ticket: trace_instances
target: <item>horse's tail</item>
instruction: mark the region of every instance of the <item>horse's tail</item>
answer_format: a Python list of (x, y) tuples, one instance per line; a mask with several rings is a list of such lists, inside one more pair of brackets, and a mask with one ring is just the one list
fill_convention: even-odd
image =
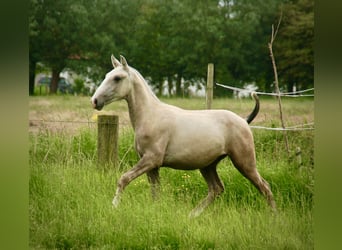
[(253, 120), (257, 115), (259, 111), (260, 106), (259, 99), (256, 93), (257, 92), (252, 92), (251, 95), (253, 99), (254, 99), (256, 103), (254, 108), (253, 110), (246, 119), (246, 120), (248, 124), (252, 122)]

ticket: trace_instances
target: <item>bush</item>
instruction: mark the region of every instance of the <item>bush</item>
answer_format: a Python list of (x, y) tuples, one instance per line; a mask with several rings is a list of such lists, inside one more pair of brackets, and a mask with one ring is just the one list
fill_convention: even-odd
[(76, 78), (74, 81), (74, 89), (77, 94), (83, 94), (84, 90), (84, 80), (80, 78)]

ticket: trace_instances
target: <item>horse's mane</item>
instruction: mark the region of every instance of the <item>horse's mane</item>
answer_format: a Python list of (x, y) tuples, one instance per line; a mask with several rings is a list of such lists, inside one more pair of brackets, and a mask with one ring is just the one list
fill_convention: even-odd
[(154, 93), (151, 88), (148, 84), (147, 82), (144, 78), (140, 73), (140, 72), (135, 69), (136, 68), (130, 67), (130, 69), (134, 72), (145, 87), (152, 96), (154, 98), (159, 101), (160, 101), (156, 95)]

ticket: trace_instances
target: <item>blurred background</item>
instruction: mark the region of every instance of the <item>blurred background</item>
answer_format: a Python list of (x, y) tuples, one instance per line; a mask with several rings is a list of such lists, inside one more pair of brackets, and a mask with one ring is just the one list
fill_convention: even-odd
[[(114, 54), (118, 59), (120, 54), (126, 57), (127, 61), (143, 75), (158, 96), (182, 96), (203, 95), (207, 72), (207, 64), (212, 62), (215, 66), (214, 81), (232, 86), (256, 88), (260, 91), (272, 92), (274, 79), (273, 70), (268, 45), (271, 39), (272, 25), (276, 26), (281, 17), (280, 28), (272, 47), (278, 68), (280, 89), (284, 91), (300, 90), (313, 87), (314, 59), (313, 47), (314, 31), (314, 0), (172, 0), (168, 1), (156, 0), (137, 0), (133, 1), (121, 0), (110, 1), (104, 0), (89, 1), (81, 0), (68, 1), (64, 0), (29, 0), (29, 95), (57, 94), (91, 95), (104, 77), (105, 73), (112, 69), (110, 55)], [(214, 96), (232, 95), (233, 93), (222, 88), (214, 88)]]

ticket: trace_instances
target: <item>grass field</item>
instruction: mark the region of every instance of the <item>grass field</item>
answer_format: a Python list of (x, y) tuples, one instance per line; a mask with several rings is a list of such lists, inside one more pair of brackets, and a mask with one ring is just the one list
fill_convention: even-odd
[[(264, 199), (250, 183), (239, 174), (227, 158), (219, 164), (218, 172), (225, 185), (225, 192), (198, 218), (188, 220), (188, 213), (207, 193), (206, 184), (198, 171), (179, 171), (161, 168), (161, 198), (155, 203), (150, 196), (150, 189), (146, 176), (139, 177), (128, 186), (123, 194), (122, 201), (117, 209), (112, 208), (111, 203), (119, 176), (131, 167), (138, 159), (132, 147), (134, 135), (129, 125), (126, 103), (124, 101), (111, 104), (104, 110), (114, 110), (120, 117), (120, 131), (119, 146), (120, 166), (116, 169), (104, 170), (98, 167), (96, 147), (97, 137), (96, 125), (92, 119), (94, 112), (90, 106), (89, 97), (59, 96), (29, 98), (29, 146), (30, 164), (29, 197), (30, 249), (310, 249), (314, 249), (313, 218), (314, 173), (313, 150), (314, 133), (310, 130), (305, 131), (288, 132), (290, 151), (290, 156), (286, 151), (282, 132), (253, 129), (259, 173), (270, 183), (278, 208), (278, 214), (272, 214)], [(314, 104), (312, 99), (283, 99), (284, 115), (287, 126), (308, 123), (314, 120), (313, 108)], [(259, 115), (251, 125), (274, 127), (280, 127), (277, 100), (261, 98), (261, 107)], [(213, 103), (213, 108), (229, 109), (243, 116), (247, 115), (254, 106), (253, 100), (216, 99)], [(205, 99), (163, 99), (163, 101), (188, 109), (205, 109)], [(301, 148), (301, 165), (295, 154), (297, 147)]]

